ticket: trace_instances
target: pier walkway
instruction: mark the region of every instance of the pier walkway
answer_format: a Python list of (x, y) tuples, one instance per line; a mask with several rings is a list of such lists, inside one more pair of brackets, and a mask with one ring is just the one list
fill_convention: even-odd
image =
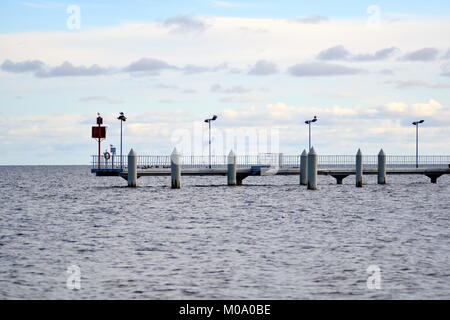
[[(300, 175), (300, 169), (301, 155), (263, 154), (256, 156), (235, 156), (235, 168), (236, 184), (241, 185), (243, 180), (249, 176), (286, 175)], [(438, 178), (445, 174), (450, 174), (450, 156), (420, 156), (417, 161), (416, 156), (385, 156), (385, 175), (424, 175), (430, 178), (431, 183), (436, 183)], [(227, 156), (212, 156), (211, 161), (211, 167), (209, 167), (209, 158), (200, 156), (180, 156), (180, 176), (227, 176), (229, 171)], [(317, 174), (331, 176), (336, 179), (337, 184), (341, 184), (346, 177), (356, 174), (355, 155), (319, 155), (317, 163)], [(171, 165), (171, 156), (136, 156), (136, 178), (144, 176), (170, 176), (172, 172)], [(98, 156), (93, 156), (91, 172), (99, 176), (118, 176), (128, 180), (128, 156), (115, 157), (106, 161), (102, 156), (99, 163)], [(362, 175), (379, 175), (378, 155), (362, 155)]]

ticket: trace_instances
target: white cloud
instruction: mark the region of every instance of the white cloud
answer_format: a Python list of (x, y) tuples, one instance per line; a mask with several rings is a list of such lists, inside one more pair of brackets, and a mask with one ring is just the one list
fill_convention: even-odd
[(432, 61), (436, 60), (439, 53), (439, 51), (437, 48), (429, 47), (428, 48), (424, 48), (405, 54), (402, 58), (402, 60), (409, 61)]
[(259, 60), (252, 66), (248, 72), (249, 75), (269, 75), (274, 74), (278, 72), (278, 68), (276, 64), (272, 62), (265, 60)]
[(170, 28), (170, 32), (175, 33), (189, 33), (193, 32), (197, 33), (205, 31), (209, 26), (201, 19), (195, 17), (191, 15), (178, 15), (167, 19), (163, 21), (162, 26)]
[(303, 77), (311, 77), (334, 76), (351, 75), (360, 74), (366, 72), (362, 69), (354, 68), (341, 65), (325, 63), (317, 62), (311, 63), (302, 63), (294, 65), (289, 67), (288, 71), (292, 76)]

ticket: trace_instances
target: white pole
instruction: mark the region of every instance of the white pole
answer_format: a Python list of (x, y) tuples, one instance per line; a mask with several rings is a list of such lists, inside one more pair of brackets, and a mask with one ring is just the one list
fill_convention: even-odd
[(137, 185), (137, 153), (132, 149), (131, 149), (128, 155), (128, 186), (131, 187), (136, 187)]
[(378, 155), (378, 184), (386, 184), (386, 156), (383, 150), (384, 149), (381, 149)]
[(300, 185), (307, 185), (308, 181), (308, 169), (307, 171), (308, 165), (307, 166), (308, 161), (308, 155), (305, 149), (303, 151), (300, 157)]
[(308, 163), (307, 167), (308, 171), (308, 183), (307, 181), (308, 186), (308, 190), (317, 190), (317, 164), (318, 156), (313, 147), (309, 150), (308, 157)]
[(181, 156), (177, 149), (175, 147), (171, 155), (171, 188), (174, 189), (180, 189), (181, 185)]
[(227, 181), (229, 186), (233, 186), (237, 184), (236, 173), (236, 156), (232, 149), (227, 157)]
[(362, 187), (363, 185), (363, 168), (362, 153), (360, 149), (358, 149), (358, 151), (356, 155), (356, 167), (355, 171), (356, 181), (356, 187)]

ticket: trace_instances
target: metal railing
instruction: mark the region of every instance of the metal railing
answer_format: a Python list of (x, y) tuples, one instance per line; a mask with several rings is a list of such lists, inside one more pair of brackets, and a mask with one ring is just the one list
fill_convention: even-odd
[[(267, 166), (285, 168), (298, 168), (300, 163), (300, 155), (288, 155), (278, 154), (272, 158), (265, 155), (241, 155), (236, 156), (237, 168), (249, 168), (253, 166)], [(355, 155), (318, 155), (318, 169), (350, 169), (355, 167)], [(138, 169), (164, 168), (170, 168), (170, 155), (163, 156), (153, 155), (143, 155), (137, 157)], [(450, 156), (442, 156), (434, 155), (432, 156), (419, 156), (419, 168), (449, 168), (450, 164)], [(416, 168), (416, 156), (390, 155), (386, 155), (387, 168)], [(209, 168), (209, 156), (181, 156), (182, 168)], [(111, 157), (108, 161), (102, 155), (100, 158), (100, 169), (107, 169), (116, 170), (121, 169), (121, 165), (120, 156)], [(377, 169), (378, 155), (363, 155), (363, 164), (365, 169)], [(227, 156), (211, 156), (211, 168), (227, 168)], [(92, 156), (92, 169), (98, 169), (98, 155)], [(127, 169), (127, 164), (128, 156), (122, 156), (123, 169)]]

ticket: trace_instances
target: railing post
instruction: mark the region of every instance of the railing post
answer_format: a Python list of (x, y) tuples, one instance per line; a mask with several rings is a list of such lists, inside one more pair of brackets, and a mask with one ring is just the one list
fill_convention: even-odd
[(132, 149), (131, 149), (128, 155), (128, 177), (127, 175), (128, 183), (128, 187), (136, 187), (137, 185), (137, 153)]
[(227, 157), (227, 181), (229, 186), (234, 186), (237, 184), (236, 173), (236, 156), (232, 149)]
[(307, 181), (308, 186), (308, 190), (317, 190), (317, 161), (318, 157), (313, 147), (309, 150), (308, 157), (308, 163), (307, 167), (308, 171), (308, 183)]
[(381, 149), (378, 155), (378, 184), (386, 184), (386, 156), (383, 150), (384, 149)]
[(360, 149), (358, 149), (358, 151), (356, 155), (356, 168), (355, 172), (356, 180), (356, 187), (362, 187), (363, 185), (363, 164), (362, 153)]
[(308, 181), (308, 155), (305, 149), (304, 149), (300, 157), (300, 185), (307, 185)]
[(181, 156), (176, 148), (175, 147), (171, 155), (171, 188), (174, 189), (180, 189), (181, 185)]

